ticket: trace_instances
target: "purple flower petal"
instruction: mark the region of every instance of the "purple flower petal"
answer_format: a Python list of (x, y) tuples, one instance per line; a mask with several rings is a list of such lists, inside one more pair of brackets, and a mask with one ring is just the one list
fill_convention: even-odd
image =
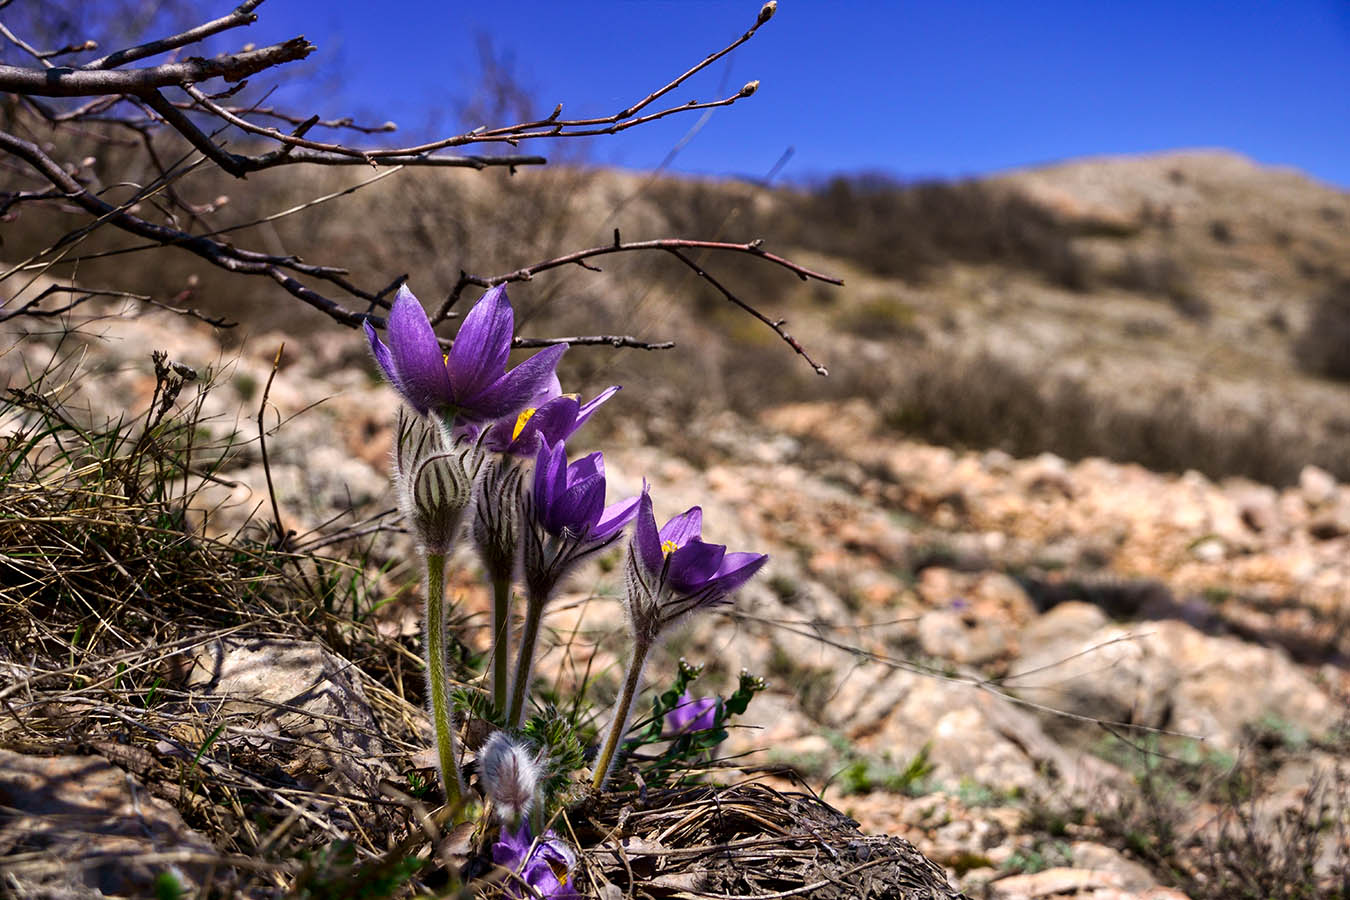
[(568, 483), (572, 484), (579, 480), (597, 477), (604, 478), (604, 465), (602, 452), (597, 451), (579, 459), (569, 465), (568, 470)]
[(497, 286), (486, 293), (475, 303), (462, 324), (449, 353), (447, 363), (451, 383), (457, 397), (468, 398), (479, 394), (495, 381), (503, 371), (509, 356), (514, 326), (513, 310), (507, 298), (504, 286)]
[(537, 408), (543, 405), (547, 402), (562, 395), (561, 386), (560, 382), (555, 372), (545, 386), (540, 389), (527, 405)]
[(596, 409), (621, 389), (620, 386), (611, 386), (586, 403), (580, 406), (574, 425), (573, 430), (579, 429), (590, 417)]
[(679, 699), (676, 706), (666, 714), (663, 731), (666, 737), (675, 737), (687, 733), (709, 730), (716, 726), (716, 718), (721, 702), (715, 697), (693, 698), (686, 690)]
[(552, 444), (562, 443), (573, 430), (579, 405), (574, 398), (559, 396), (548, 400), (533, 410), (522, 426), (519, 419), (524, 412), (515, 416), (509, 415), (496, 420), (490, 427), (486, 445), (492, 451), (524, 456), (534, 454), (541, 438)]
[(697, 539), (701, 536), (702, 516), (701, 507), (695, 506), (683, 513), (670, 519), (660, 530), (660, 536), (662, 543), (673, 542), (676, 548), (682, 547), (691, 540)]
[(372, 353), (387, 379), (392, 383), (396, 383), (397, 376), (389, 350), (381, 341), (375, 329), (367, 319), (363, 324), (363, 328), (368, 339)]
[(534, 500), (536, 509), (535, 514), (542, 523), (546, 519), (556, 500), (566, 488), (566, 464), (565, 447), (561, 443), (554, 445), (541, 441), (536, 460), (534, 479)]
[(606, 484), (603, 476), (593, 475), (571, 484), (555, 502), (550, 520), (544, 523), (553, 533), (558, 534), (566, 528), (579, 535), (586, 535), (598, 521), (603, 510)]
[(492, 848), (492, 856), (494, 864), (514, 870), (526, 856), (532, 843), (528, 822), (523, 821), (517, 831), (513, 832), (503, 825), (501, 830), (499, 841), (495, 842)]
[(700, 540), (693, 540), (670, 553), (667, 565), (667, 577), (670, 584), (679, 591), (698, 591), (714, 577), (726, 553), (725, 545), (707, 543)]
[(638, 504), (632, 541), (638, 557), (648, 574), (653, 578), (658, 577), (662, 569), (664, 560), (660, 537), (656, 527), (652, 503), (649, 492), (645, 486)]
[(594, 540), (605, 540), (623, 528), (634, 518), (637, 513), (640, 496), (634, 496), (612, 504), (604, 509), (596, 524), (591, 530), (590, 537)]
[(396, 378), (391, 379), (410, 404), (421, 413), (439, 409), (452, 403), (453, 392), (438, 340), (420, 303), (405, 286), (400, 288), (392, 306), (387, 322), (389, 361)]
[(499, 840), (492, 846), (492, 859), (495, 864), (513, 873), (517, 877), (508, 878), (505, 885), (505, 895), (517, 899), (539, 896), (553, 900), (583, 900), (582, 896), (570, 887), (568, 883), (576, 858), (554, 831), (548, 829), (536, 843), (532, 840), (528, 825), (523, 823), (515, 833), (503, 827)]
[(555, 370), (559, 360), (568, 347), (565, 343), (546, 348), (498, 378), (486, 388), (471, 396), (462, 396), (460, 405), (471, 413), (474, 418), (493, 419), (518, 412), (556, 377)]
[(768, 559), (767, 555), (749, 552), (736, 552), (725, 554), (713, 580), (708, 584), (723, 596), (728, 595), (743, 585), (756, 574)]
[(535, 412), (525, 424), (515, 441), (533, 441), (541, 434), (552, 443), (565, 441), (575, 429), (580, 406), (574, 397), (561, 396), (550, 399), (536, 408)]

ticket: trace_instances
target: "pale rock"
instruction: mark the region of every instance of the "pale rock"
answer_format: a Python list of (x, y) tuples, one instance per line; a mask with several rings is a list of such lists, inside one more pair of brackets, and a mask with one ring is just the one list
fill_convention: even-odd
[(1322, 469), (1314, 465), (1306, 465), (1299, 473), (1299, 491), (1305, 503), (1311, 508), (1317, 508), (1328, 504), (1336, 498), (1337, 492), (1337, 482), (1334, 476)]
[[(175, 872), (186, 889), (193, 890), (213, 872), (223, 888), (229, 879), (207, 862), (217, 851), (205, 837), (188, 827), (175, 807), (151, 793), (135, 776), (96, 756), (29, 756), (0, 749), (0, 804), (7, 812), (0, 820), (0, 856), (22, 847), (24, 860), (6, 859), (2, 866), (17, 896), (101, 897), (105, 895), (153, 896), (156, 877), (163, 871)], [(150, 854), (164, 854), (154, 862), (141, 860)]]
[(218, 740), (226, 743), (243, 740), (267, 742), (283, 767), (297, 777), (318, 783), (337, 772), (349, 789), (371, 798), (380, 798), (379, 781), (394, 774), (385, 760), (378, 723), (362, 686), (360, 670), (315, 642), (231, 636), (206, 645), (196, 654), (187, 683), (194, 692), (194, 702), (210, 721), (222, 720), (225, 727)]
[(1115, 849), (1101, 844), (1085, 841), (1077, 841), (1071, 844), (1072, 859), (1076, 867), (1100, 871), (1113, 872), (1121, 877), (1120, 887), (1127, 891), (1136, 892), (1148, 890), (1156, 885), (1156, 880), (1147, 867), (1126, 857)]
[(1106, 888), (1121, 888), (1124, 881), (1122, 877), (1111, 872), (1065, 867), (1053, 867), (1038, 872), (1015, 875), (998, 880), (992, 884), (990, 897), (994, 900), (1032, 900), (1059, 895), (1067, 895)]
[(1010, 634), (997, 622), (981, 622), (969, 614), (954, 610), (932, 610), (920, 617), (918, 628), (920, 644), (926, 654), (964, 664), (979, 664), (996, 658), (1007, 652)]

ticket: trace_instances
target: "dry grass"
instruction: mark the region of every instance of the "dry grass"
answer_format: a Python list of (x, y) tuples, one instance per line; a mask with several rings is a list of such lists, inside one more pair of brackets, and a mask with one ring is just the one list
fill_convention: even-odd
[[(193, 503), (202, 484), (215, 479), (235, 446), (198, 443), (200, 406), (207, 386), (156, 356), (155, 398), (143, 415), (98, 426), (83, 425), (54, 401), (44, 379), (12, 392), (0, 412), (7, 429), (0, 447), (0, 688), (5, 714), (0, 724), (0, 745), (34, 756), (100, 754), (135, 774), (152, 794), (173, 804), (189, 826), (210, 836), (219, 858), (177, 861), (220, 867), (219, 882), (250, 896), (278, 896), (322, 854), (351, 855), (369, 865), (387, 853), (393, 835), (417, 829), (417, 801), (396, 791), (388, 799), (343, 795), (324, 787), (331, 773), (295, 771), (249, 748), (258, 711), (227, 711), (225, 701), (186, 682), (194, 655), (226, 636), (319, 641), (359, 664), (354, 670), (375, 715), (381, 740), (405, 761), (423, 745), (402, 679), (420, 665), (408, 648), (380, 635), (351, 605), (366, 575), (359, 563), (280, 550), (273, 531), (255, 523), (225, 539), (209, 539), (192, 523), (201, 518)], [(37, 847), (6, 861), (6, 872), (34, 878), (94, 862), (54, 858)]]

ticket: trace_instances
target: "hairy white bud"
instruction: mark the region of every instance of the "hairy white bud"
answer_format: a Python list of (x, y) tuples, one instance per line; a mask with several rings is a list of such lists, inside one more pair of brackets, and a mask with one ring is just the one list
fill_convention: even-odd
[(513, 825), (528, 815), (534, 804), (542, 774), (539, 760), (527, 750), (524, 744), (511, 738), (506, 732), (500, 730), (493, 733), (483, 747), (479, 757), (481, 779), (487, 796), (501, 820), (508, 825)]
[(777, 4), (776, 0), (768, 0), (762, 7), (759, 13), (757, 21), (757, 25), (761, 25), (768, 21), (775, 13), (777, 9)]

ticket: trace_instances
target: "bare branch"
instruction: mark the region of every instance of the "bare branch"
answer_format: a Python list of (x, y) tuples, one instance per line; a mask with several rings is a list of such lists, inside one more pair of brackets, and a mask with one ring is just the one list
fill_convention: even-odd
[(193, 57), (186, 60), (142, 69), (104, 71), (57, 67), (44, 70), (4, 65), (0, 65), (0, 91), (37, 96), (64, 97), (85, 97), (114, 94), (141, 94), (164, 87), (219, 78), (236, 81), (275, 66), (305, 58), (316, 48), (301, 37), (255, 50), (208, 59)]
[(86, 70), (102, 70), (113, 69), (137, 60), (162, 53), (198, 42), (212, 35), (233, 28), (248, 25), (256, 21), (257, 17), (252, 11), (265, 0), (246, 0), (229, 15), (203, 24), (173, 36), (117, 51), (85, 64), (79, 68)]
[(575, 336), (539, 339), (518, 337), (513, 340), (512, 345), (519, 348), (534, 348), (551, 346), (564, 343), (575, 346), (589, 345), (596, 346), (606, 345), (615, 348), (632, 348), (652, 351), (672, 349), (677, 345), (672, 341), (646, 342), (628, 335), (593, 335), (589, 336)]
[[(365, 134), (391, 133), (398, 130), (397, 124), (391, 121), (376, 125), (365, 125), (357, 123), (350, 117), (326, 120), (320, 119), (314, 124), (319, 127), (333, 129), (344, 129)], [(302, 117), (286, 113), (273, 107), (263, 107), (253, 106), (248, 108), (240, 107), (222, 107), (227, 111), (236, 115), (248, 114), (270, 117), (297, 126), (307, 122), (309, 117)], [(180, 101), (173, 104), (180, 109), (187, 110), (196, 109), (198, 104)], [(212, 100), (221, 98), (213, 95)]]
[(248, 172), (295, 164), (309, 164), (327, 166), (350, 166), (367, 165), (471, 168), (478, 170), (490, 167), (508, 167), (548, 164), (546, 157), (535, 155), (479, 156), (373, 155), (368, 159), (357, 155), (343, 155), (288, 148), (284, 148), (261, 156), (243, 158)]
[[(147, 302), (152, 300), (149, 296), (114, 290), (96, 290), (56, 285), (52, 285), (43, 290), (38, 296), (16, 308), (7, 312), (4, 308), (9, 302), (0, 303), (0, 322), (23, 316), (31, 318), (52, 318), (72, 310), (96, 296), (119, 297)], [(39, 304), (47, 297), (59, 293), (81, 295), (61, 306), (49, 309), (38, 309)]]
[(531, 280), (538, 273), (563, 266), (582, 263), (589, 258), (616, 253), (651, 250), (703, 249), (747, 253), (788, 269), (802, 280), (815, 280), (842, 286), (843, 280), (807, 268), (778, 255), (763, 251), (761, 240), (742, 243), (680, 239), (662, 239), (624, 243), (620, 241), (617, 229), (614, 244), (578, 251), (518, 269), (512, 272), (487, 278), (462, 273), (447, 299), (431, 318), (433, 324), (443, 321), (460, 298), (464, 289), (471, 285), (488, 288), (501, 284)]
[(150, 91), (141, 96), (143, 101), (205, 156), (230, 175), (238, 178), (248, 174), (244, 158), (224, 150), (196, 126), (186, 114), (168, 102), (166, 98), (157, 91)]
[[(677, 113), (728, 106), (754, 94), (759, 82), (750, 82), (729, 97), (656, 108), (655, 104), (701, 71), (748, 41), (774, 14), (776, 3), (765, 3), (750, 30), (631, 105), (604, 117), (563, 119), (561, 103), (544, 119), (472, 131), (413, 146), (365, 149), (311, 139), (307, 133), (318, 125), (373, 134), (395, 130), (392, 123), (371, 127), (354, 125), (349, 117), (324, 121), (317, 115), (295, 116), (256, 104), (246, 109), (221, 102), (238, 94), (248, 76), (308, 56), (315, 48), (302, 38), (212, 59), (195, 57), (140, 69), (120, 69), (129, 63), (194, 44), (216, 33), (253, 23), (262, 0), (245, 0), (230, 14), (168, 37), (114, 52), (79, 67), (53, 66), (46, 57), (93, 49), (88, 42), (43, 54), (0, 25), (1, 34), (33, 56), (44, 68), (0, 66), (0, 92), (14, 92), (52, 126), (71, 129), (71, 122), (102, 122), (135, 131), (159, 178), (122, 205), (112, 205), (76, 178), (79, 168), (54, 161), (37, 143), (0, 131), (0, 151), (25, 163), (55, 189), (0, 192), (0, 217), (17, 204), (31, 200), (60, 200), (91, 214), (94, 220), (0, 277), (22, 270), (50, 268), (94, 229), (107, 224), (147, 240), (144, 244), (99, 252), (79, 259), (133, 252), (158, 246), (177, 246), (229, 272), (270, 277), (295, 297), (350, 327), (365, 321), (383, 325), (375, 310), (389, 307), (386, 297), (402, 279), (375, 293), (352, 284), (343, 268), (308, 264), (294, 256), (268, 254), (235, 246), (220, 236), (306, 209), (359, 187), (346, 188), (255, 221), (200, 233), (199, 216), (211, 208), (189, 204), (173, 190), (173, 181), (207, 161), (236, 177), (281, 165), (387, 166), (371, 183), (406, 166), (486, 168), (545, 164), (542, 155), (435, 155), (451, 147), (487, 143), (516, 144), (522, 140), (614, 134)], [(826, 373), (776, 321), (739, 298), (684, 251), (699, 250), (751, 254), (801, 277), (840, 285), (842, 281), (763, 250), (760, 240), (747, 243), (669, 239), (623, 243), (616, 230), (613, 243), (571, 253), (487, 279), (463, 273), (431, 322), (444, 322), (467, 285), (484, 287), (529, 280), (541, 272), (573, 265), (599, 272), (592, 259), (610, 254), (653, 250), (668, 252), (733, 303), (770, 327), (820, 374)], [(517, 338), (515, 346), (538, 347), (561, 343), (657, 350), (675, 346), (670, 341), (644, 341), (629, 335), (594, 334), (561, 338)], [(151, 137), (161, 122), (187, 141), (204, 159), (188, 151), (178, 163), (165, 167)], [(217, 138), (228, 125), (280, 145), (254, 156), (232, 152)], [(350, 309), (299, 278), (320, 280), (367, 304), (363, 313)], [(159, 224), (132, 213), (133, 205), (146, 200), (162, 210), (169, 224)], [(81, 106), (62, 112), (43, 103), (39, 97), (84, 97)], [(233, 87), (210, 94), (197, 86), (214, 77), (237, 83)], [(146, 116), (119, 116), (114, 108), (124, 100), (140, 106)], [(6, 315), (54, 315), (31, 302)], [(160, 91), (173, 86), (183, 89), (192, 102), (175, 101)], [(293, 126), (291, 133), (250, 120), (265, 117)], [(187, 214), (187, 230), (179, 226), (177, 210)], [(194, 310), (164, 307), (206, 319)], [(125, 296), (162, 306), (150, 298)]]
[[(815, 362), (799, 342), (782, 327), (787, 323), (784, 319), (773, 320), (765, 316), (754, 307), (740, 299), (699, 265), (677, 249), (667, 250), (721, 293), (727, 300), (766, 324), (771, 328), (821, 376), (828, 376), (828, 371), (826, 367)], [(841, 280), (832, 283), (842, 284)]]
[(25, 160), (66, 195), (67, 199), (94, 215), (124, 230), (164, 245), (179, 246), (224, 269), (237, 273), (269, 275), (298, 298), (344, 324), (355, 325), (364, 320), (363, 316), (316, 292), (286, 274), (285, 269), (329, 281), (351, 294), (373, 303), (379, 298), (358, 288), (343, 277), (345, 270), (306, 264), (295, 258), (277, 256), (250, 251), (144, 220), (123, 209), (113, 206), (87, 190), (38, 147), (4, 132), (0, 132), (0, 150)]

